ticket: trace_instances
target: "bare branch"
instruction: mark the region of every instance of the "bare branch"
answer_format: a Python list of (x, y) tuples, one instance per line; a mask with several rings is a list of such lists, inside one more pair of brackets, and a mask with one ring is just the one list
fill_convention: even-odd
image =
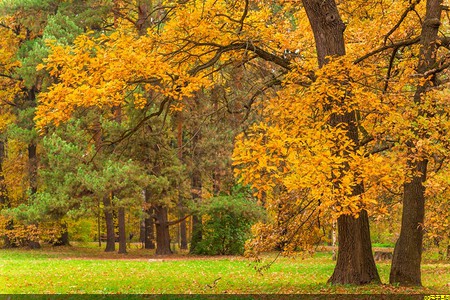
[(287, 70), (291, 70), (290, 61), (274, 54), (270, 53), (255, 45), (251, 42), (247, 41), (248, 42), (238, 42), (230, 44), (226, 46), (222, 46), (212, 43), (202, 43), (201, 46), (210, 46), (217, 47), (218, 49), (215, 55), (209, 61), (190, 70), (189, 74), (194, 75), (201, 71), (210, 67), (217, 63), (221, 57), (224, 53), (236, 50), (245, 50), (250, 51), (254, 53), (259, 57), (264, 60), (275, 63), (277, 65)]
[(385, 35), (384, 40), (384, 44), (386, 44), (391, 34), (392, 34), (398, 29), (409, 13), (415, 9), (415, 6), (422, 0), (415, 0), (415, 1), (411, 3), (409, 7), (405, 10), (396, 25)]
[(133, 134), (140, 128), (149, 120), (162, 114), (166, 108), (166, 104), (170, 103), (171, 98), (170, 97), (166, 97), (160, 104), (158, 111), (157, 111), (146, 116), (141, 119), (134, 127), (123, 132), (121, 136), (117, 139), (113, 141), (105, 141), (104, 144), (107, 145), (112, 145), (120, 142), (131, 136)]
[(382, 52), (390, 49), (394, 49), (398, 48), (412, 45), (419, 42), (420, 40), (420, 36), (417, 36), (417, 37), (410, 39), (400, 41), (396, 43), (393, 43), (389, 45), (385, 45), (366, 54), (359, 58), (354, 61), (355, 64), (357, 64), (372, 56)]
[(394, 63), (395, 58), (398, 51), (399, 47), (397, 47), (393, 49), (389, 62), (389, 64), (385, 80), (385, 85), (384, 83), (383, 91), (384, 93), (387, 92), (389, 85), (389, 81), (391, 77), (392, 68)]

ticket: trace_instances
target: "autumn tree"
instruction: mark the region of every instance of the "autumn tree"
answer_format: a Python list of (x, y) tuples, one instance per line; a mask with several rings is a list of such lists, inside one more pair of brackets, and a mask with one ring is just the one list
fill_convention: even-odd
[[(414, 78), (418, 80), (419, 87), (428, 81), (414, 71), (414, 62), (423, 68), (425, 55), (419, 55), (414, 44), (426, 40), (415, 34), (422, 25), (422, 19), (417, 17), (425, 11), (424, 6), (418, 5), (420, 1), (414, 1), (410, 3), (380, 3), (363, 9), (356, 3), (351, 2), (341, 3), (339, 7), (348, 24), (345, 34), (348, 41), (347, 45), (350, 50), (347, 56), (354, 57), (355, 66), (342, 67), (340, 63), (336, 64), (330, 57), (334, 70), (315, 72), (315, 83), (310, 87), (328, 89), (327, 95), (343, 95), (350, 103), (359, 97), (372, 100), (360, 104), (356, 101), (342, 112), (355, 113), (352, 121), (341, 120), (336, 124), (347, 133), (353, 130), (353, 141), (349, 142), (350, 147), (342, 151), (343, 154), (357, 150), (350, 161), (345, 163), (329, 180), (341, 186), (343, 182), (335, 181), (347, 167), (354, 168), (356, 177), (344, 179), (354, 182), (348, 192), (364, 182), (365, 191), (360, 190), (362, 197), (371, 200), (359, 207), (371, 208), (370, 202), (378, 199), (379, 195), (385, 192), (400, 191), (399, 187), (392, 184), (392, 178), (399, 178), (405, 183), (404, 200), (408, 193), (407, 189), (419, 176), (425, 176), (425, 172), (411, 169), (411, 161), (432, 161), (436, 167), (445, 162), (446, 143), (438, 138), (444, 135), (436, 128), (446, 128), (445, 121), (442, 117), (445, 105), (441, 104), (440, 95), (445, 88), (429, 88), (437, 83), (425, 87), (433, 105), (427, 100), (411, 103), (411, 99), (418, 99), (418, 95), (424, 95), (424, 90), (414, 88)], [(261, 182), (272, 183), (274, 187), (280, 184), (275, 179), (284, 183), (289, 175), (289, 168), (283, 171), (286, 162), (292, 161), (288, 154), (293, 150), (293, 144), (288, 137), (300, 135), (297, 131), (269, 117), (266, 127), (261, 125), (255, 126), (250, 139), (253, 143), (280, 150), (281, 154), (262, 157), (267, 157), (263, 164), (259, 155), (260, 170), (259, 174), (264, 176)], [(399, 17), (394, 26), (387, 23), (376, 27), (380, 29), (366, 34), (362, 28), (374, 28), (367, 24), (374, 22), (382, 23), (386, 11), (392, 11)], [(433, 80), (434, 73), (439, 73), (445, 71), (445, 49), (430, 57), (441, 57), (434, 65), (434, 69), (429, 74)], [(309, 121), (304, 121), (313, 124), (320, 112), (334, 110), (333, 103), (328, 100), (324, 109), (315, 102), (316, 112), (312, 113)], [(269, 114), (280, 111), (279, 107), (286, 104), (281, 99), (296, 99), (289, 94), (284, 92), (279, 95), (282, 103), (268, 110)], [(328, 12), (329, 19), (320, 24), (336, 24), (339, 20), (333, 10)], [(301, 87), (307, 85), (308, 76), (303, 77), (297, 76), (289, 84), (293, 82)], [(239, 163), (247, 163), (254, 161), (248, 155), (250, 151), (239, 149), (246, 154), (238, 158)], [(285, 146), (276, 146), (275, 137), (290, 142)], [(323, 6), (312, 10), (315, 14), (330, 7), (324, 1)], [(321, 152), (312, 147), (313, 143), (305, 142), (316, 157)], [(334, 41), (342, 35), (335, 34), (321, 46)], [(359, 82), (369, 88), (365, 91), (354, 88)], [(320, 60), (320, 53), (331, 50), (331, 46), (322, 50), (318, 44), (317, 51)], [(299, 88), (296, 93), (304, 95), (302, 101), (306, 104), (305, 97), (310, 96)], [(408, 143), (422, 150), (408, 152)], [(343, 205), (352, 207), (358, 212), (357, 201)], [(408, 228), (420, 231), (417, 226), (420, 222), (415, 221)], [(302, 111), (303, 106), (292, 108), (292, 104), (287, 104), (291, 106), (290, 111)], [(323, 131), (323, 125), (315, 128), (316, 136)], [(270, 167), (271, 175), (263, 168), (270, 163), (275, 165)], [(332, 90), (332, 85), (338, 82), (341, 90)], [(359, 22), (364, 23), (356, 30), (352, 25)], [(286, 137), (281, 134), (280, 130), (292, 133)], [(439, 37), (445, 48), (447, 38)], [(415, 259), (415, 264), (420, 265), (420, 254)], [(258, 184), (258, 179), (253, 176), (250, 182)], [(342, 140), (343, 136), (337, 132), (332, 134)], [(340, 74), (335, 77), (329, 73), (322, 77), (328, 71)], [(307, 70), (300, 69), (298, 73), (307, 75)], [(319, 85), (319, 81), (326, 79), (328, 84)], [(339, 207), (346, 202), (341, 201), (332, 207)], [(417, 273), (417, 268), (404, 267)], [(415, 247), (414, 253), (420, 253), (419, 247)], [(429, 112), (438, 107), (440, 112)], [(292, 123), (296, 118), (285, 118)], [(370, 76), (380, 76), (376, 79), (370, 80)], [(360, 152), (364, 154), (353, 162)], [(308, 13), (308, 4), (315, 4), (304, 2)], [(424, 185), (417, 183), (424, 192)], [(322, 38), (327, 35), (320, 35), (315, 38)], [(329, 68), (329, 63), (321, 68)], [(404, 201), (408, 211), (408, 201)], [(417, 213), (409, 213), (407, 218)], [(323, 200), (326, 192), (320, 195)], [(330, 115), (330, 124), (334, 117)], [(424, 132), (418, 139), (419, 132)], [(356, 132), (361, 136), (356, 139)], [(422, 197), (416, 196), (414, 201)], [(339, 105), (347, 106), (346, 102)], [(424, 25), (429, 26), (427, 20)], [(429, 47), (422, 45), (422, 49)], [(315, 95), (316, 99), (323, 99)], [(374, 172), (375, 165), (378, 170)], [(303, 68), (308, 65), (302, 64)]]
[[(403, 211), (401, 232), (395, 248), (390, 276), (390, 282), (406, 285), (421, 285), (421, 273), (420, 269), (423, 239), (423, 232), (425, 209), (425, 184), (427, 177), (427, 171), (430, 155), (438, 155), (431, 146), (427, 149), (420, 146), (420, 142), (429, 140), (430, 131), (426, 126), (416, 126), (412, 123), (411, 138), (406, 140), (407, 152), (407, 169), (412, 175), (404, 184), (403, 191)], [(418, 123), (428, 121), (434, 125), (433, 119), (436, 114), (441, 115), (441, 112), (436, 111), (436, 105), (427, 101), (440, 101), (433, 99), (437, 96), (431, 95), (431, 99), (427, 92), (438, 85), (436, 73), (443, 70), (442, 61), (438, 62), (438, 49), (439, 43), (438, 38), (439, 28), (441, 23), (442, 1), (428, 0), (426, 4), (426, 11), (421, 30), (419, 59), (416, 71), (422, 81), (418, 82), (412, 100), (417, 108), (414, 120)], [(437, 68), (442, 68), (438, 72)], [(441, 157), (437, 160), (445, 159)]]

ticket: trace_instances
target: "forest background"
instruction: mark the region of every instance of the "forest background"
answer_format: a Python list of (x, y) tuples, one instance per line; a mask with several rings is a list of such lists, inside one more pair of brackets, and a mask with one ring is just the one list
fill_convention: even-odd
[(71, 240), (106, 242), (106, 252), (114, 252), (119, 241), (119, 253), (126, 253), (128, 241), (142, 241), (144, 247), (160, 255), (170, 255), (175, 247), (196, 254), (243, 254), (256, 257), (263, 252), (276, 250), (288, 255), (299, 251), (312, 252), (318, 244), (332, 243), (337, 233), (337, 262), (330, 283), (361, 284), (381, 282), (372, 253), (372, 242), (395, 245), (390, 276), (392, 284), (421, 285), (422, 248), (433, 247), (443, 258), (450, 253), (450, 217), (448, 164), (449, 146), (449, 8), (446, 0), (372, 1), (249, 1), (150, 1), (109, 1), (1, 0), (0, 5), (0, 206), (0, 233), (3, 247), (38, 247), (43, 243), (66, 245)]

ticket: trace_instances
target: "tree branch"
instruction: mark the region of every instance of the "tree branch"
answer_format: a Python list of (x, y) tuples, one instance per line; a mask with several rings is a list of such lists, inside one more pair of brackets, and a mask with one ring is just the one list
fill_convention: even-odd
[(168, 226), (172, 226), (180, 223), (188, 218), (192, 216), (192, 214), (188, 214), (190, 215), (187, 215), (184, 217), (177, 220), (172, 221), (168, 221), (167, 224)]
[(409, 46), (419, 42), (420, 40), (420, 36), (417, 36), (417, 37), (405, 40), (400, 41), (389, 45), (385, 45), (366, 54), (359, 58), (354, 61), (355, 64), (357, 64), (372, 56), (387, 50), (392, 49), (398, 48), (406, 46)]
[(121, 136), (116, 140), (112, 141), (105, 141), (104, 144), (108, 145), (112, 145), (120, 142), (131, 136), (133, 134), (140, 128), (149, 120), (154, 117), (160, 116), (163, 112), (165, 109), (166, 104), (170, 102), (171, 98), (170, 97), (166, 97), (160, 104), (158, 111), (157, 111), (146, 116), (141, 119), (134, 127), (123, 132)]
[(201, 45), (205, 46), (209, 45), (219, 48), (213, 58), (212, 58), (207, 62), (192, 69), (189, 72), (190, 75), (194, 75), (201, 71), (210, 67), (217, 63), (221, 57), (224, 53), (236, 50), (245, 50), (250, 51), (254, 53), (262, 59), (267, 61), (272, 62), (281, 67), (291, 71), (290, 60), (280, 57), (274, 54), (270, 53), (255, 45), (251, 42), (247, 41), (248, 42), (240, 42), (232, 43), (226, 46), (221, 46), (216, 44), (202, 43)]
[(409, 7), (405, 10), (400, 18), (400, 19), (392, 29), (385, 35), (384, 40), (384, 44), (386, 44), (391, 34), (395, 32), (400, 26), (407, 16), (409, 12), (413, 11), (415, 8), (415, 6), (422, 0), (415, 0), (415, 1), (411, 3)]

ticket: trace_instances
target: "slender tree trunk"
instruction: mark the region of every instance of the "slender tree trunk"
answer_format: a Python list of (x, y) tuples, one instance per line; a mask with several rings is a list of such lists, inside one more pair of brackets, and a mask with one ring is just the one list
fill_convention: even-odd
[(109, 195), (103, 197), (104, 211), (106, 227), (106, 245), (105, 252), (114, 252), (115, 250), (115, 238), (114, 221), (113, 210), (111, 200)]
[(144, 228), (145, 226), (144, 235), (144, 248), (147, 249), (155, 249), (155, 229), (154, 231), (155, 224), (153, 214), (154, 216), (154, 210), (153, 206), (150, 205), (150, 196), (148, 190), (144, 190), (145, 196), (145, 202), (147, 207), (145, 212), (146, 216), (144, 220)]
[(156, 223), (156, 255), (169, 255), (173, 254), (170, 247), (170, 239), (168, 219), (168, 215), (167, 208), (161, 205), (156, 205), (154, 211), (155, 209), (156, 220), (155, 225)]
[[(3, 171), (3, 167), (4, 159), (6, 154), (5, 149), (5, 142), (2, 140), (0, 140), (0, 210), (3, 208), (9, 208), (10, 206), (7, 187), (5, 181), (5, 177)], [(6, 233), (3, 237), (3, 247), (6, 248), (10, 248), (14, 246), (7, 234)], [(12, 230), (13, 228), (13, 222), (11, 218), (9, 221), (8, 219), (5, 230)]]
[(179, 214), (179, 218), (184, 220), (182, 220), (179, 225), (180, 235), (180, 249), (182, 250), (186, 250), (188, 249), (187, 234), (187, 230), (186, 221), (184, 218), (185, 216), (184, 212), (184, 208), (182, 204), (179, 204), (179, 210), (182, 212)]
[[(425, 210), (425, 187), (423, 184), (426, 179), (427, 167), (428, 160), (424, 156), (420, 157), (420, 154), (415, 147), (414, 142), (410, 141), (407, 144), (411, 158), (408, 162), (408, 168), (414, 172), (410, 182), (404, 183), (402, 222), (400, 235), (395, 247), (394, 252), (390, 276), (390, 283), (394, 283), (404, 285), (421, 285), (421, 273), (420, 268), (421, 264), (423, 233), (423, 226)], [(421, 40), (421, 47), (419, 57), (418, 74), (423, 74), (436, 67), (437, 44), (439, 28), (441, 23), (442, 5), (442, 0), (428, 0), (426, 6), (426, 15), (422, 25)], [(434, 74), (426, 83), (421, 82), (417, 87), (414, 97), (414, 102), (417, 106), (423, 104), (423, 98), (428, 88), (437, 84)], [(419, 132), (415, 132), (417, 139), (426, 138), (426, 133)], [(421, 109), (418, 117), (425, 117), (428, 115), (426, 111)]]
[(98, 243), (98, 247), (100, 247), (100, 249), (102, 245), (101, 236), (101, 214), (100, 201), (98, 202), (97, 213), (97, 229)]
[(118, 219), (119, 239), (119, 248), (118, 253), (121, 254), (127, 254), (126, 245), (126, 238), (127, 240), (126, 233), (126, 227), (125, 212), (125, 208), (122, 206), (118, 208)]
[[(338, 239), (339, 243), (337, 261), (334, 272), (328, 282), (335, 284), (364, 284), (372, 282), (381, 282), (372, 255), (368, 215), (363, 209), (357, 219), (351, 216), (342, 216), (338, 218)], [(345, 44), (343, 35), (345, 26), (340, 17), (336, 4), (334, 0), (302, 0), (314, 34), (319, 67), (324, 66), (327, 62), (327, 56), (341, 56), (345, 55)], [(358, 130), (356, 124), (356, 117), (354, 112), (350, 112), (342, 115), (335, 114), (332, 118), (331, 122), (334, 127), (339, 123), (343, 123), (347, 125), (348, 130), (347, 135), (353, 141), (355, 145), (359, 145)], [(354, 188), (352, 194), (357, 195), (363, 192), (362, 185)]]
[(141, 220), (140, 224), (139, 239), (140, 244), (141, 242), (142, 247), (144, 246), (145, 238), (145, 218)]
[[(155, 232), (154, 228), (155, 224), (154, 219), (153, 217), (146, 217), (144, 221), (145, 225), (145, 229), (144, 248), (147, 249), (155, 249)], [(153, 208), (149, 208), (146, 212), (151, 213), (153, 214)]]
[(1, 208), (10, 206), (9, 205), (9, 200), (8, 193), (5, 181), (5, 177), (3, 171), (3, 167), (5, 155), (5, 142), (2, 140), (0, 140), (0, 206)]
[(333, 249), (332, 260), (335, 261), (337, 260), (337, 252), (335, 247), (336, 247), (337, 238), (336, 237), (336, 229), (337, 225), (335, 221), (334, 220), (332, 224), (331, 237), (331, 244)]
[[(29, 180), (30, 190), (30, 194), (33, 195), (37, 192), (37, 173), (38, 169), (37, 152), (37, 146), (35, 142), (33, 140), (28, 146), (28, 170)], [(29, 240), (28, 242), (28, 246), (32, 249), (36, 249), (41, 248), (40, 244), (38, 240)], [(40, 224), (36, 224), (37, 227)]]
[[(192, 218), (192, 235), (191, 242), (190, 253), (196, 253), (198, 244), (202, 241), (203, 236), (202, 219), (201, 215), (195, 213)], [(194, 170), (192, 177), (191, 185), (192, 197), (194, 201), (201, 201), (201, 194), (202, 186), (201, 175), (198, 170)]]
[[(196, 134), (195, 132), (192, 141), (192, 151), (191, 149), (192, 157), (192, 162), (191, 187), (191, 196), (194, 202), (200, 202), (202, 198), (202, 181), (200, 169), (199, 164), (200, 164), (199, 143), (201, 134), (199, 130)], [(192, 231), (191, 238), (190, 253), (196, 253), (197, 249), (197, 245), (201, 242), (203, 237), (202, 229), (202, 215), (194, 213), (192, 219)], [(196, 99), (196, 105), (198, 105), (198, 99)]]
[(34, 195), (37, 191), (37, 172), (38, 168), (37, 155), (37, 146), (35, 142), (31, 142), (28, 146), (28, 161), (29, 159), (28, 166), (29, 182), (31, 195)]
[[(183, 199), (180, 192), (179, 197), (178, 205), (179, 213), (179, 218), (182, 220), (179, 226), (180, 232), (180, 250), (188, 250), (187, 234), (186, 221), (184, 218), (184, 210)], [(181, 112), (178, 113), (177, 134), (178, 157), (181, 163), (183, 160), (183, 150), (182, 152), (183, 146), (183, 117)]]

